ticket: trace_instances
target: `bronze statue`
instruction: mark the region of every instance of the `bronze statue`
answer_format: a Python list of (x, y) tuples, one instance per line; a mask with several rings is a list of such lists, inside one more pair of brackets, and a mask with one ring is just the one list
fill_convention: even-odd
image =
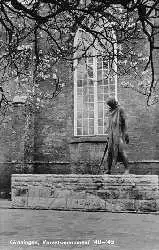
[(106, 173), (107, 174), (111, 174), (111, 168), (115, 166), (118, 161), (124, 162), (123, 163), (125, 167), (125, 171), (124, 174), (129, 174), (129, 167), (128, 158), (126, 152), (126, 146), (129, 142), (129, 137), (127, 133), (127, 129), (126, 118), (124, 110), (118, 103), (114, 97), (108, 99), (107, 104), (109, 106), (110, 116), (109, 120), (108, 137), (108, 148), (107, 161), (108, 169)]

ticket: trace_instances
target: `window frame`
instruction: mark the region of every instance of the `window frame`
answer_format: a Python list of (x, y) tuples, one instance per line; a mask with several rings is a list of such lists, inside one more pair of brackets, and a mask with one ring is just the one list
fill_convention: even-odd
[[(95, 48), (92, 48), (93, 54), (93, 72), (95, 77), (93, 77), (94, 83), (94, 134), (90, 135), (91, 134), (84, 135), (82, 131), (82, 135), (78, 135), (77, 132), (77, 79), (78, 81), (77, 72), (78, 64), (77, 53), (75, 53), (74, 58), (74, 64), (73, 62), (74, 70), (74, 76), (73, 80), (74, 84), (74, 136), (77, 137), (88, 137), (101, 136), (105, 136), (105, 134), (99, 134), (98, 131), (98, 108), (97, 89), (97, 58), (98, 56), (95, 50)], [(117, 43), (115, 43), (114, 46), (114, 53), (116, 56), (114, 57), (113, 68), (113, 69), (115, 73), (113, 77), (114, 77), (115, 87), (115, 97), (117, 101)], [(74, 41), (74, 42), (75, 47), (78, 43), (78, 39), (80, 38), (80, 32), (84, 30), (80, 29), (79, 29), (76, 34)], [(113, 37), (116, 41), (116, 36), (114, 31), (113, 33)], [(83, 124), (82, 126), (82, 130), (83, 130)], [(82, 120), (83, 122), (83, 118), (82, 116)]]

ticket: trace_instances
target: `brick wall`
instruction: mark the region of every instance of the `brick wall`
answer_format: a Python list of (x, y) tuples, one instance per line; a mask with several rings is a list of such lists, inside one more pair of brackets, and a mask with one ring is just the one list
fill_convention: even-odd
[[(70, 160), (70, 150), (68, 145), (68, 141), (72, 134), (73, 128), (72, 124), (73, 118), (73, 111), (72, 82), (68, 78), (72, 76), (69, 74), (70, 68), (66, 65), (61, 64), (59, 69), (60, 73), (60, 77), (64, 84), (66, 83), (61, 92), (55, 98), (49, 99), (44, 100), (43, 104), (36, 113), (34, 124), (34, 160), (38, 162), (36, 165), (36, 169), (38, 173), (46, 173), (69, 172), (68, 168)], [(52, 86), (50, 82), (46, 82), (41, 86), (43, 93), (47, 93), (48, 91), (52, 92)]]
[(24, 144), (25, 124), (25, 113), (23, 107), (14, 107), (13, 111), (7, 112), (5, 117), (3, 121), (0, 126), (0, 191), (3, 190), (3, 191), (7, 190), (9, 185), (10, 185), (10, 176), (12, 173), (16, 173), (16, 166), (17, 168), (16, 162), (23, 162), (24, 160)]
[(120, 88), (119, 95), (119, 99), (121, 103), (124, 107), (126, 111), (128, 120), (128, 129), (130, 136), (130, 143), (128, 148), (129, 156), (131, 160), (158, 160), (159, 146), (159, 135), (158, 130), (159, 119), (158, 110), (159, 104), (153, 105), (148, 107), (146, 103), (146, 97), (141, 94), (129, 89)]

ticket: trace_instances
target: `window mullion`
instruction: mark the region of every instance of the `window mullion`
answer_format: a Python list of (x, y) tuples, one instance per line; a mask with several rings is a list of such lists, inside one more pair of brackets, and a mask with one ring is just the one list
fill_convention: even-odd
[(84, 79), (82, 79), (82, 135), (84, 135)]
[(94, 77), (94, 134), (97, 135), (98, 133), (98, 106), (97, 91), (97, 58), (95, 55), (93, 58)]
[(115, 56), (114, 61), (114, 68), (115, 74), (114, 79), (115, 77), (114, 81), (115, 79), (115, 97), (117, 101), (117, 43), (115, 43), (114, 46), (114, 52)]
[[(104, 97), (104, 93), (103, 95), (103, 134), (105, 134), (104, 128), (104, 124), (105, 120), (104, 122), (105, 116), (105, 108)], [(103, 92), (104, 92), (104, 69), (103, 60), (103, 56), (102, 59), (102, 78)]]
[(74, 62), (75, 73), (74, 74), (74, 134), (76, 137), (77, 133), (77, 66), (78, 62), (76, 59)]
[(111, 95), (110, 84), (110, 79), (111, 75), (110, 68), (110, 61), (108, 59), (108, 95), (110, 96)]

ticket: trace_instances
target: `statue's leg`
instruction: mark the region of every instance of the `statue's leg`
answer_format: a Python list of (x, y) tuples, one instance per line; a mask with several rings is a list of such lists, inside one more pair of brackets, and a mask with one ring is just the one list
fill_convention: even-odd
[(125, 151), (124, 150), (120, 152), (120, 158), (122, 161), (124, 165), (125, 169), (124, 175), (125, 174), (129, 174), (129, 166), (128, 157)]
[(113, 161), (113, 156), (111, 150), (108, 151), (107, 162), (107, 168), (108, 168), (106, 172), (104, 173), (107, 174), (111, 174), (111, 169)]

